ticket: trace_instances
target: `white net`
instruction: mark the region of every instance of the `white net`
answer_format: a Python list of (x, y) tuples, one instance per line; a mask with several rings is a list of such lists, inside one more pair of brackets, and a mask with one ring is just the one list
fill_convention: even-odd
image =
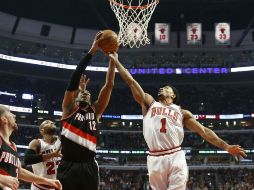
[(115, 14), (118, 20), (120, 29), (118, 36), (119, 40), (119, 43), (123, 45), (124, 46), (128, 46), (131, 48), (135, 47), (134, 46), (138, 48), (147, 44), (150, 44), (150, 41), (148, 37), (147, 30), (149, 22), (159, 0), (109, 0), (110, 2), (111, 7)]

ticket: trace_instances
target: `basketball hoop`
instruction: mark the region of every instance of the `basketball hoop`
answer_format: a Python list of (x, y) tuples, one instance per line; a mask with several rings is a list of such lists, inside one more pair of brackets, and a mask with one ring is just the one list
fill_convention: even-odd
[[(123, 45), (123, 46), (127, 46), (128, 45), (131, 49), (135, 46), (138, 48), (147, 44), (150, 44), (150, 41), (148, 37), (147, 32), (148, 24), (159, 0), (109, 0), (110, 4), (111, 7), (115, 14), (117, 19), (118, 19), (120, 30), (118, 35), (119, 41), (119, 43)], [(135, 2), (136, 4), (133, 3)]]

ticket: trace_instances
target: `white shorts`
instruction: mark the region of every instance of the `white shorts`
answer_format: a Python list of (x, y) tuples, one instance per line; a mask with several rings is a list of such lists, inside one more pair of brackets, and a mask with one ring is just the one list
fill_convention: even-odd
[(188, 178), (188, 169), (185, 157), (185, 154), (183, 150), (179, 151), (171, 154), (159, 156), (148, 156), (147, 159), (147, 163), (149, 178), (149, 182), (152, 189), (153, 190), (184, 190), (186, 189), (186, 185)]

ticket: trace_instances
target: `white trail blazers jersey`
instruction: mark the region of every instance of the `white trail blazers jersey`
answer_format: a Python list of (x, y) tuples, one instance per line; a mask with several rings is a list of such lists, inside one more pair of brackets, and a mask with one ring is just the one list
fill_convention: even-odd
[(157, 152), (171, 150), (178, 148), (180, 149), (184, 136), (183, 123), (183, 115), (180, 106), (173, 104), (167, 106), (158, 102), (154, 101), (146, 114), (143, 119), (143, 135), (148, 146), (150, 152)]
[[(60, 163), (61, 157), (54, 157), (44, 162), (36, 163), (38, 164), (33, 164), (32, 167), (34, 174), (45, 177), (51, 179), (56, 179), (56, 176), (57, 168)], [(54, 144), (50, 144), (46, 143), (43, 139), (38, 139), (40, 143), (41, 147), (40, 154), (44, 154), (51, 153), (58, 149), (58, 148), (62, 145), (58, 137)], [(32, 184), (31, 189), (41, 189), (45, 190), (52, 189), (52, 188), (42, 185), (36, 184)]]

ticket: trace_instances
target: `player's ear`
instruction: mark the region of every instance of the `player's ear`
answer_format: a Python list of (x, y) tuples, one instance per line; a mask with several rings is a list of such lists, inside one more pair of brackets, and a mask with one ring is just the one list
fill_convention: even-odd
[(42, 133), (43, 135), (44, 130), (42, 126), (39, 130), (41, 135)]
[(0, 123), (4, 122), (7, 118), (5, 117), (7, 116), (3, 115), (1, 116), (0, 117)]

